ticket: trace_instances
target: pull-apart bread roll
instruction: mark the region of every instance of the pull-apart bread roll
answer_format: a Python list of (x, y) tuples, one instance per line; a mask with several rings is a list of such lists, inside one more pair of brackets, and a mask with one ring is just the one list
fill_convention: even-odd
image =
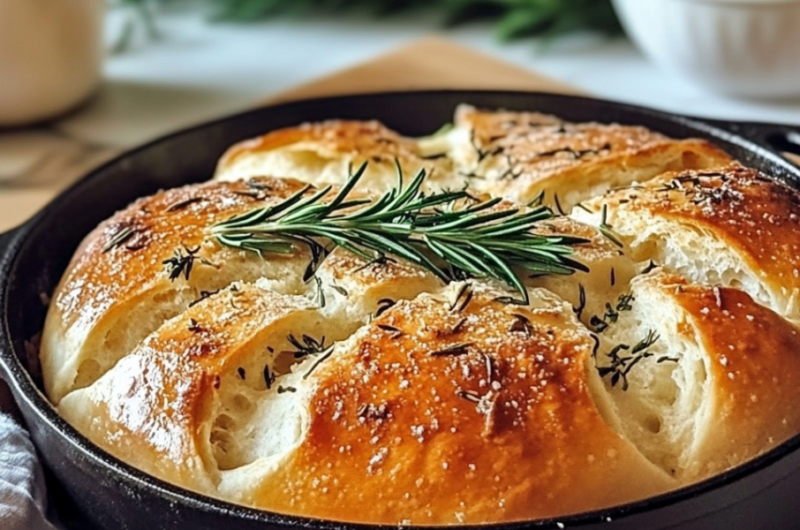
[(401, 167), (404, 175), (410, 178), (423, 169), (430, 175), (425, 184), (435, 189), (463, 187), (464, 178), (458, 178), (451, 170), (451, 163), (437, 153), (427, 159), (416, 140), (404, 137), (375, 121), (336, 121), (310, 123), (271, 132), (260, 137), (241, 142), (231, 147), (220, 160), (214, 179), (233, 180), (262, 176), (296, 179), (314, 184), (343, 184), (349, 173), (365, 162), (369, 163), (362, 181), (364, 189), (380, 192), (397, 185), (397, 164)]
[(281, 392), (276, 378), (284, 351), (295, 349), (287, 338), (291, 333), (316, 332), (323, 320), (305, 297), (279, 295), (246, 285), (234, 285), (202, 301), (163, 325), (89, 387), (73, 391), (60, 402), (59, 411), (69, 422), (108, 451), (134, 466), (170, 482), (208, 494), (215, 494), (221, 471), (237, 465), (254, 454), (279, 462), (281, 455), (292, 448), (307, 419), (297, 406), (294, 398)]
[(601, 226), (605, 210), (605, 227), (631, 246), (635, 260), (655, 264), (695, 282), (707, 285), (721, 285), (740, 289), (780, 314), (795, 321), (800, 319), (800, 193), (754, 170), (736, 165), (711, 170), (668, 173), (641, 185), (632, 186), (586, 202), (573, 210), (572, 218)]
[(260, 205), (264, 200), (274, 202), (287, 197), (301, 188), (301, 183), (254, 179), (248, 182), (201, 184), (170, 190), (138, 201), (103, 223), (85, 238), (57, 289), (45, 324), (40, 357), (48, 396), (56, 403), (69, 391), (90, 384), (164, 321), (178, 314), (194, 301), (237, 280), (253, 281), (264, 276), (279, 281), (284, 292), (295, 292), (302, 287), (302, 264), (309, 259), (302, 250), (293, 255), (278, 255), (267, 265), (254, 254), (220, 246), (207, 238), (204, 231), (207, 226)]
[(736, 289), (693, 285), (680, 278), (656, 271), (633, 280), (628, 304), (619, 313), (619, 317), (600, 334), (602, 345), (596, 356), (596, 363), (610, 392), (613, 414), (608, 419), (653, 462), (683, 483), (691, 483), (742, 463), (777, 445), (800, 431), (800, 410), (796, 405), (800, 397), (800, 334), (796, 327), (771, 310), (755, 302), (748, 294)]
[(525, 203), (543, 192), (546, 203), (568, 212), (574, 204), (604, 192), (609, 189), (647, 180), (666, 171), (712, 167), (728, 163), (730, 156), (703, 139), (674, 140), (640, 127), (594, 123), (569, 123), (554, 116), (527, 112), (482, 111), (463, 104), (456, 111), (454, 129), (446, 136), (427, 142), (424, 146), (431, 152), (446, 151), (460, 174), (467, 177), (471, 187), (494, 196), (503, 196)]

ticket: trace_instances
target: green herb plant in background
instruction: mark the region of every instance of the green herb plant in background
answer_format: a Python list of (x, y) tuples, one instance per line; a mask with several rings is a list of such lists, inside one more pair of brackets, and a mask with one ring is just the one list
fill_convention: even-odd
[[(234, 22), (249, 22), (281, 16), (301, 16), (315, 14), (341, 15), (361, 11), (368, 11), (380, 16), (388, 16), (404, 11), (425, 9), (441, 13), (446, 27), (477, 20), (488, 20), (495, 23), (498, 38), (504, 41), (527, 36), (550, 38), (581, 30), (590, 30), (614, 36), (622, 31), (609, 0), (208, 0), (215, 8), (214, 20)], [(183, 0), (118, 0), (118, 4), (134, 7), (138, 12), (150, 37), (157, 37), (158, 4), (176, 3)], [(125, 30), (122, 41), (129, 40), (133, 28), (129, 25)]]

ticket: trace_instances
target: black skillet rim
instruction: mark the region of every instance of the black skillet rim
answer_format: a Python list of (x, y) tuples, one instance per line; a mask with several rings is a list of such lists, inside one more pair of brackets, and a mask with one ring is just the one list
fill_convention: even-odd
[[(179, 130), (125, 152), (95, 169), (57, 196), (34, 216), (17, 228), (0, 235), (0, 239), (7, 239), (5, 248), (0, 248), (0, 300), (4, 311), (0, 318), (0, 364), (5, 370), (17, 400), (24, 399), (38, 418), (85, 456), (93, 460), (109, 472), (174, 502), (209, 513), (288, 527), (327, 530), (371, 530), (398, 526), (343, 522), (280, 514), (238, 505), (189, 491), (170, 484), (130, 466), (96, 446), (60, 417), (13, 352), (12, 335), (7, 317), (9, 282), (19, 251), (34, 228), (59, 203), (66, 200), (106, 170), (131, 156), (165, 141), (201, 129), (210, 128), (251, 114), (278, 107), (289, 109), (314, 102), (330, 104), (345, 100), (405, 96), (420, 97), (442, 95), (457, 95), (467, 101), (472, 97), (510, 96), (552, 99), (602, 105), (687, 127), (739, 146), (780, 169), (775, 177), (793, 187), (800, 187), (800, 170), (766, 144), (732, 132), (727, 126), (741, 127), (749, 124), (690, 117), (629, 104), (595, 98), (526, 91), (492, 90), (426, 90), (383, 92), (316, 98), (272, 105), (235, 114)], [(639, 514), (694, 498), (762, 470), (800, 449), (800, 433), (764, 454), (737, 467), (695, 484), (656, 496), (617, 506), (563, 517), (512, 522), (453, 526), (463, 530), (516, 530), (598, 524)], [(437, 526), (413, 526), (422, 530), (442, 528)], [(786, 176), (793, 176), (798, 182), (792, 183)]]

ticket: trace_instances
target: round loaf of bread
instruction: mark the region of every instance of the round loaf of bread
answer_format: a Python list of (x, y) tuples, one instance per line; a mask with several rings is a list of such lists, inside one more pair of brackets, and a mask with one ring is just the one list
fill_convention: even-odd
[[(557, 517), (631, 502), (691, 484), (749, 460), (800, 432), (800, 339), (797, 328), (799, 193), (755, 171), (729, 164), (728, 156), (703, 142), (670, 140), (642, 128), (565, 123), (546, 115), (460, 109), (455, 131), (422, 141), (403, 138), (377, 124), (331, 122), (280, 131), (232, 149), (219, 165), (218, 179), (144, 197), (99, 226), (80, 246), (53, 297), (42, 338), (41, 357), (46, 392), (63, 416), (85, 436), (115, 457), (172, 484), (228, 501), (282, 513), (349, 522), (391, 524), (479, 524)], [(371, 202), (376, 190), (391, 189), (398, 171), (434, 170), (428, 190), (464, 178), (455, 168), (492, 171), (501, 151), (471, 158), (463, 141), (479, 151), (492, 146), (535, 153), (515, 179), (465, 177), (482, 191), (512, 198), (492, 203), (487, 212), (530, 211), (518, 201), (545, 190), (569, 189), (562, 207), (620, 184), (628, 186), (578, 204), (570, 216), (543, 217), (529, 232), (562, 241), (576, 267), (574, 274), (530, 274), (521, 266), (513, 269), (528, 300), (515, 299), (508, 285), (488, 277), (444, 276), (393, 254), (369, 259), (326, 240), (320, 248), (297, 242), (280, 252), (250, 251), (221, 242), (213, 228), (237, 215), (286, 203), (309, 204), (325, 182), (344, 183), (360, 160), (380, 157), (353, 196)], [(463, 202), (448, 204), (439, 214), (477, 204), (480, 191), (470, 190)], [(680, 171), (654, 176), (672, 166)]]

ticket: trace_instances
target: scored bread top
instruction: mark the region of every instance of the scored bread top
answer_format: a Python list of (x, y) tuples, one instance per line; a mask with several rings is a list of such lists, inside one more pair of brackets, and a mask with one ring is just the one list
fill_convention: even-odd
[[(359, 518), (378, 523), (437, 524), (546, 517), (610, 505), (651, 495), (675, 485), (670, 477), (647, 460), (607, 426), (595, 408), (586, 376), (595, 342), (563, 302), (544, 291), (531, 291), (532, 304), (524, 308), (495, 300), (506, 292), (473, 282), (398, 303), (326, 354), (317, 354), (289, 371), (280, 367), (289, 334), (322, 333), (335, 340), (339, 323), (323, 318), (304, 298), (278, 295), (240, 284), (208, 298), (169, 322), (89, 388), (75, 391), (62, 400), (59, 410), (75, 426), (117, 456), (165, 480), (269, 510), (348, 521), (353, 505), (360, 505)], [(246, 438), (256, 428), (261, 441), (248, 449)]]
[[(87, 237), (68, 269), (54, 302), (61, 313), (64, 325), (71, 326), (80, 320), (90, 322), (106, 311), (113, 302), (132, 286), (131, 278), (138, 283), (146, 283), (149, 279), (163, 276), (165, 269), (163, 262), (177, 249), (191, 249), (202, 246), (206, 241), (206, 227), (239, 213), (251, 210), (255, 206), (262, 206), (257, 196), (267, 205), (286, 198), (301, 188), (299, 183), (286, 180), (256, 179), (249, 182), (239, 181), (230, 184), (210, 183), (186, 186), (141, 199), (103, 223)], [(196, 267), (222, 268), (219, 264), (203, 264), (199, 252)], [(132, 235), (114, 246), (115, 238), (130, 231)], [(228, 251), (221, 247), (220, 252)]]
[[(250, 286), (235, 285), (209, 297), (164, 324), (90, 387), (73, 391), (61, 401), (59, 409), (68, 421), (107, 450), (129, 463), (165, 480), (214, 495), (219, 478), (219, 471), (213, 455), (212, 420), (222, 405), (218, 392), (227, 390), (232, 378), (251, 372), (250, 383), (255, 389), (264, 390), (274, 374), (275, 356), (268, 351), (268, 347), (278, 352), (285, 347), (287, 321), (294, 319), (316, 319), (311, 303), (304, 297), (279, 295)], [(245, 401), (241, 408), (253, 406)]]
[(796, 327), (771, 310), (755, 302), (748, 294), (736, 289), (703, 287), (673, 280), (672, 285), (667, 287), (694, 324), (703, 348), (710, 354), (707, 367), (712, 395), (709, 400), (707, 421), (702, 423), (688, 466), (683, 471), (685, 477), (692, 480), (718, 473), (748, 460), (777, 445), (800, 431), (800, 410), (793, 405), (800, 399), (800, 334)]
[(268, 266), (254, 254), (222, 246), (206, 237), (206, 228), (233, 215), (275, 202), (298, 191), (302, 185), (296, 181), (253, 179), (246, 181), (193, 185), (166, 191), (138, 201), (103, 223), (85, 238), (57, 289), (45, 325), (40, 356), (48, 394), (56, 403), (73, 388), (88, 385), (163, 322), (203, 296), (238, 280), (254, 281), (261, 277), (280, 279), (286, 291), (298, 290), (302, 283), (302, 263), (308, 263), (308, 252), (302, 247), (294, 255), (272, 255)]
[(365, 161), (371, 162), (362, 182), (376, 192), (389, 189), (397, 183), (397, 164), (408, 178), (424, 168), (430, 175), (425, 184), (428, 189), (459, 189), (467, 185), (492, 196), (502, 196), (525, 204), (544, 191), (545, 203), (567, 212), (574, 204), (611, 188), (649, 179), (665, 171), (718, 166), (729, 162), (730, 158), (724, 151), (701, 139), (674, 140), (642, 127), (594, 123), (570, 123), (553, 116), (538, 113), (479, 110), (462, 104), (455, 112), (455, 128), (449, 132), (418, 139), (406, 138), (377, 122), (333, 120), (277, 130), (232, 146), (219, 162), (215, 177), (219, 180), (233, 180), (258, 176), (290, 177), (317, 184), (326, 183), (342, 184), (350, 171)]
[[(423, 139), (405, 138), (375, 122), (334, 121), (285, 129), (233, 147), (220, 163), (215, 182), (166, 191), (139, 201), (100, 226), (83, 242), (54, 296), (43, 335), (41, 356), (47, 393), (70, 423), (109, 453), (168, 482), (226, 500), (278, 512), (342, 521), (390, 524), (476, 524), (561, 516), (626, 503), (696, 482), (762, 453), (800, 430), (793, 388), (800, 388), (796, 327), (785, 317), (799, 319), (795, 231), (799, 194), (762, 175), (731, 164), (723, 152), (701, 140), (673, 140), (640, 127), (570, 123), (543, 114), (481, 111), (462, 106), (454, 130)], [(292, 254), (257, 254), (220, 245), (210, 228), (234, 215), (279, 202), (303, 187), (344, 183), (363, 160), (371, 161), (355, 193), (373, 197), (397, 184), (397, 165), (406, 179), (421, 169), (431, 172), (424, 191), (471, 185), (470, 196), (505, 196), (493, 209), (524, 209), (519, 200), (553, 204), (557, 212), (614, 187), (627, 187), (581, 204), (571, 215), (538, 222), (533, 233), (579, 237), (570, 257), (590, 270), (562, 276), (516, 272), (531, 298), (526, 306), (514, 301), (508, 286), (487, 278), (445, 282), (428, 270), (392, 255), (370, 261), (337, 247), (319, 261), (301, 243)], [(506, 173), (510, 154), (517, 172)]]
[(235, 164), (237, 160), (254, 152), (274, 150), (287, 147), (294, 147), (305, 144), (312, 145), (322, 153), (330, 156), (349, 155), (367, 160), (374, 159), (390, 161), (394, 158), (405, 160), (419, 159), (419, 149), (412, 139), (405, 138), (376, 121), (354, 121), (332, 120), (333, 121), (305, 124), (291, 128), (283, 129), (249, 140), (236, 144), (227, 151), (220, 160), (220, 167), (224, 168)]
[(358, 506), (360, 519), (381, 523), (446, 524), (547, 517), (618, 503), (623, 499), (642, 498), (672, 484), (671, 479), (636, 452), (604, 423), (593, 403), (585, 377), (594, 343), (588, 331), (574, 319), (569, 306), (544, 291), (531, 291), (532, 304), (525, 308), (496, 301), (504, 293), (481, 284), (470, 284), (468, 294), (457, 284), (440, 294), (423, 296), (394, 306), (357, 333), (315, 372), (316, 387), (309, 403), (310, 422), (305, 440), (273, 477), (267, 477), (249, 500), (265, 508), (337, 520), (352, 519), (352, 506)]

